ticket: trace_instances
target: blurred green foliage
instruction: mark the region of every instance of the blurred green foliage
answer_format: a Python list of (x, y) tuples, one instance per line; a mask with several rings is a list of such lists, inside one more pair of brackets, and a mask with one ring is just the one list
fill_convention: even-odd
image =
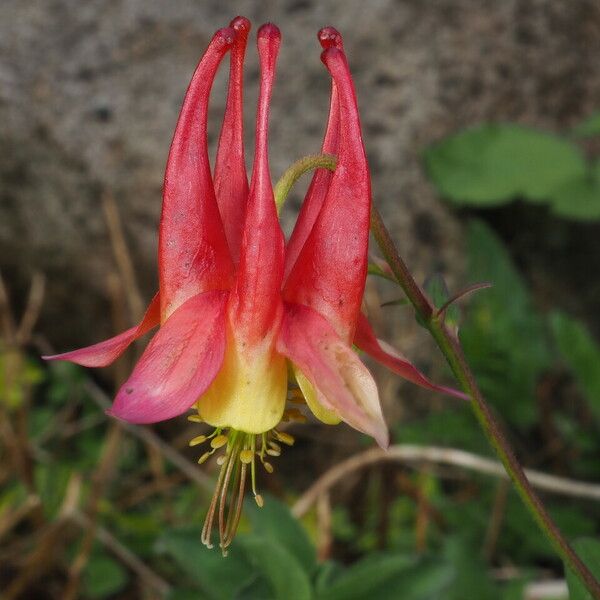
[[(218, 549), (208, 550), (201, 544), (199, 528), (208, 500), (203, 491), (183, 481), (166, 495), (154, 494), (125, 510), (122, 504), (149, 476), (145, 447), (133, 437), (124, 436), (113, 483), (98, 504), (98, 523), (127, 549), (151, 567), (170, 586), (169, 599), (348, 600), (402, 598), (406, 600), (521, 600), (525, 585), (534, 579), (541, 565), (559, 567), (551, 548), (510, 488), (490, 477), (461, 473), (449, 481), (432, 468), (416, 471), (403, 469), (403, 487), (414, 492), (389, 494), (389, 469), (366, 471), (360, 496), (334, 505), (331, 523), (334, 551), (329, 559), (317, 561), (318, 525), (310, 514), (300, 524), (280, 501), (268, 496), (263, 510), (248, 501), (240, 533), (224, 559)], [(582, 323), (559, 311), (542, 314), (498, 237), (484, 224), (474, 220), (467, 228), (468, 276), (470, 281), (492, 280), (493, 288), (477, 291), (450, 314), (485, 395), (506, 423), (523, 456), (532, 457), (547, 443), (540, 429), (539, 385), (549, 374), (561, 372), (573, 382), (578, 404), (596, 418), (583, 423), (580, 410), (567, 403), (553, 405), (556, 441), (569, 458), (569, 476), (599, 480), (600, 414), (599, 346)], [(28, 424), (29, 443), (40, 451), (34, 466), (34, 486), (42, 502), (44, 518), (50, 523), (58, 521), (75, 474), (82, 475), (81, 503), (88, 501), (92, 483), (86, 475), (95, 469), (105, 445), (107, 421), (86, 390), (84, 371), (72, 365), (56, 363), (43, 370), (35, 358), (25, 358), (18, 368), (23, 391), (20, 402), (8, 401), (10, 412), (26, 408), (27, 390), (43, 400), (30, 405)], [(489, 456), (491, 452), (467, 405), (453, 403), (394, 425), (395, 442), (454, 447)], [(82, 599), (135, 598), (136, 578), (110, 547), (96, 541), (85, 567), (80, 590)], [(581, 538), (582, 557), (598, 572), (598, 542), (593, 540), (599, 529), (600, 507), (579, 501), (548, 498), (552, 514), (569, 539)], [(16, 478), (0, 489), (0, 517), (26, 501), (28, 490)], [(68, 536), (57, 549), (67, 566), (78, 552), (80, 532)], [(426, 284), (438, 307), (448, 299), (444, 282), (434, 277)], [(517, 574), (502, 582), (493, 576), (492, 565), (517, 567)], [(588, 598), (569, 573), (572, 600)], [(497, 539), (490, 543), (491, 520), (498, 519)], [(552, 471), (552, 461), (538, 460), (537, 466)], [(355, 520), (356, 501), (361, 504), (362, 520)], [(165, 477), (174, 475), (173, 467), (166, 465)], [(500, 501), (502, 516), (492, 516)], [(381, 521), (387, 523), (382, 538)], [(77, 425), (71, 432), (65, 424)]]
[[(456, 204), (478, 207), (496, 206), (518, 199), (532, 203), (547, 202), (555, 215), (578, 220), (594, 220), (600, 218), (600, 162), (587, 162), (579, 147), (569, 139), (513, 124), (485, 124), (454, 134), (425, 150), (424, 159), (429, 177), (444, 197)], [(598, 117), (594, 116), (575, 131), (579, 136), (596, 134), (598, 130)]]
[[(115, 542), (147, 566), (168, 587), (170, 600), (348, 600), (401, 598), (405, 600), (522, 600), (526, 584), (548, 575), (561, 576), (563, 567), (509, 485), (486, 476), (432, 467), (374, 466), (357, 475), (358, 484), (333, 502), (331, 518), (331, 551), (321, 560), (321, 525), (311, 513), (300, 522), (292, 517), (286, 505), (269, 495), (262, 510), (247, 501), (239, 535), (223, 559), (218, 548), (209, 551), (200, 543), (200, 526), (209, 500), (204, 490), (190, 483), (166, 461), (161, 468), (170, 485), (138, 497), (152, 482), (156, 466), (146, 445), (124, 431), (114, 473), (97, 504), (97, 523), (113, 542), (97, 537), (83, 569), (79, 596), (85, 600), (138, 598), (145, 582), (115, 548)], [(458, 333), (482, 390), (507, 427), (514, 445), (529, 466), (575, 478), (600, 481), (600, 347), (584, 323), (559, 310), (542, 311), (500, 239), (483, 222), (471, 221), (466, 230), (469, 282), (490, 281), (494, 287), (479, 291), (452, 305), (446, 316)], [(26, 555), (35, 551), (40, 535), (62, 520), (75, 481), (79, 487), (77, 510), (83, 512), (93, 498), (95, 473), (104, 451), (110, 425), (100, 408), (91, 399), (85, 370), (61, 362), (44, 367), (34, 355), (3, 348), (0, 352), (0, 384), (4, 413), (25, 435), (32, 466), (32, 482), (4, 475), (0, 489), (0, 528), (35, 493), (41, 503), (41, 515), (5, 534), (3, 545)], [(395, 443), (445, 446), (491, 456), (490, 448), (466, 404), (444, 400), (425, 412), (415, 409), (392, 427)], [(600, 506), (588, 501), (545, 496), (553, 517), (593, 570), (600, 575)], [(84, 527), (74, 525), (56, 542), (54, 569), (32, 584), (30, 598), (59, 598), (49, 590), (58, 589), (80, 551)], [(439, 309), (450, 295), (441, 277), (431, 277), (425, 287)], [(570, 572), (566, 574), (572, 600), (589, 600), (589, 596)], [(291, 499), (299, 493), (293, 477), (277, 480), (282, 496)], [(0, 586), (10, 579), (14, 569), (12, 565), (0, 574)], [(546, 156), (569, 152), (562, 141)], [(386, 310), (406, 310), (404, 301), (390, 303)], [(537, 198), (543, 197), (542, 188), (526, 188)], [(380, 266), (372, 267), (373, 274), (386, 275)]]

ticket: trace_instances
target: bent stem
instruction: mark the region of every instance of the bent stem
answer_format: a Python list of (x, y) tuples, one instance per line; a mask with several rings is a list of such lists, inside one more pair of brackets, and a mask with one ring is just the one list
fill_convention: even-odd
[(278, 214), (279, 213), (290, 191), (293, 186), (303, 174), (318, 168), (324, 168), (334, 172), (337, 162), (336, 156), (325, 154), (318, 155), (308, 155), (298, 160), (289, 167), (278, 181), (274, 189), (274, 196)]
[(432, 304), (415, 281), (400, 256), (378, 211), (373, 207), (371, 218), (371, 231), (383, 255), (402, 289), (440, 348), (458, 381), (466, 393), (470, 395), (470, 404), (481, 427), (517, 489), (518, 493), (538, 525), (545, 533), (554, 549), (568, 566), (574, 571), (591, 594), (593, 598), (600, 599), (600, 584), (594, 576), (573, 550), (549, 514), (529, 482), (509, 443), (480, 391), (457, 338), (444, 324), (443, 315), (436, 313)]
[[(414, 279), (399, 254), (377, 209), (373, 207), (371, 214), (371, 231), (395, 278), (443, 353), (455, 376), (465, 392), (469, 394), (471, 406), (480, 425), (515, 486), (524, 503), (538, 525), (546, 535), (554, 549), (572, 571), (574, 571), (594, 598), (600, 600), (600, 584), (570, 546), (533, 489), (493, 413), (481, 393), (464, 355), (458, 339), (444, 324), (444, 310), (437, 310)], [(323, 154), (308, 156), (294, 163), (284, 174), (275, 187), (275, 201), (279, 212), (292, 186), (304, 173), (317, 168), (325, 168), (334, 171), (337, 157)]]

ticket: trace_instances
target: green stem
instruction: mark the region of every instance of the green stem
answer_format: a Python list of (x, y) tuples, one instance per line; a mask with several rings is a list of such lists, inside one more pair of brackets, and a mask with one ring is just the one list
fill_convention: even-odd
[(289, 167), (277, 183), (274, 190), (274, 195), (278, 214), (279, 213), (292, 187), (302, 175), (309, 171), (319, 168), (324, 168), (334, 172), (337, 162), (336, 156), (322, 154), (320, 155), (311, 155), (301, 158)]
[(446, 359), (460, 385), (470, 396), (471, 406), (479, 423), (496, 453), (502, 462), (523, 501), (538, 525), (546, 535), (555, 550), (563, 560), (577, 575), (594, 598), (600, 600), (600, 584), (594, 576), (573, 550), (549, 514), (530, 484), (508, 441), (476, 384), (475, 379), (467, 363), (458, 340), (444, 324), (443, 315), (436, 314), (432, 304), (415, 281), (400, 256), (377, 210), (372, 208), (371, 229), (379, 248), (409, 300), (429, 330)]

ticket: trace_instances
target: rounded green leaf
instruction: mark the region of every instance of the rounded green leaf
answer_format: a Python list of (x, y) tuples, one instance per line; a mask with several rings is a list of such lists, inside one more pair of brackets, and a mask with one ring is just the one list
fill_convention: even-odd
[(516, 125), (485, 124), (454, 135), (427, 149), (424, 157), (428, 174), (443, 195), (459, 204), (490, 205), (502, 204), (520, 196), (535, 201), (547, 200), (551, 192), (562, 184), (585, 174), (586, 164), (578, 148), (569, 142), (553, 135)]

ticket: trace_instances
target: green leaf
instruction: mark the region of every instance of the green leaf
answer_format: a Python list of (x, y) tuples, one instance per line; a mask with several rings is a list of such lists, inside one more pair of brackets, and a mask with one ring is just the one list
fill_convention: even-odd
[[(431, 276), (424, 284), (424, 289), (436, 308), (439, 309), (444, 306), (450, 297), (447, 285), (442, 275), (438, 273)], [(444, 320), (447, 325), (457, 327), (459, 319), (459, 310), (457, 304), (451, 304), (445, 311), (445, 315)], [(418, 315), (416, 320), (419, 322)], [(419, 324), (424, 325), (424, 323)]]
[(584, 120), (571, 131), (576, 136), (582, 138), (591, 137), (595, 136), (600, 135), (600, 111), (592, 114)]
[(310, 600), (313, 596), (309, 577), (298, 560), (287, 548), (271, 538), (257, 534), (249, 534), (238, 537), (238, 544), (244, 550), (247, 560), (254, 568), (255, 573), (259, 574), (268, 584), (272, 594), (272, 600)]
[(467, 237), (469, 260), (469, 279), (475, 281), (490, 281), (493, 285), (486, 293), (472, 296), (461, 330), (460, 336), (469, 362), (474, 370), (483, 393), (515, 426), (528, 427), (535, 421), (535, 389), (538, 378), (551, 363), (551, 355), (543, 320), (536, 312), (524, 282), (513, 265), (506, 249), (491, 229), (481, 222), (474, 221), (469, 225)]
[(592, 168), (578, 176), (565, 182), (552, 191), (550, 198), (553, 212), (562, 217), (584, 221), (593, 220), (600, 218), (600, 162)]
[(377, 276), (397, 284), (397, 281), (393, 275), (388, 271), (384, 270), (383, 266), (379, 265), (375, 263), (368, 263), (368, 274)]
[(318, 591), (317, 600), (361, 600), (368, 597), (372, 600), (376, 598), (384, 598), (378, 594), (381, 590), (390, 584), (391, 580), (402, 576), (404, 572), (415, 566), (415, 559), (405, 555), (382, 554), (370, 556), (357, 563), (345, 571), (326, 587)]
[[(573, 543), (573, 548), (595, 577), (600, 580), (600, 541), (593, 538), (582, 538)], [(570, 600), (594, 600), (593, 596), (590, 594), (575, 574), (570, 568), (566, 567), (566, 577), (570, 596)]]
[(253, 526), (253, 532), (260, 534), (277, 542), (291, 553), (298, 561), (306, 572), (310, 573), (316, 569), (316, 552), (306, 532), (298, 520), (293, 517), (288, 507), (271, 496), (265, 496), (265, 502), (263, 508), (258, 508), (254, 502), (249, 500), (245, 505), (245, 512)]
[(394, 430), (398, 439), (404, 443), (425, 445), (433, 443), (450, 447), (455, 447), (481, 454), (489, 454), (489, 444), (480, 429), (469, 406), (458, 406), (450, 409), (432, 412), (420, 418), (406, 422), (399, 423)]
[(32, 388), (44, 379), (44, 372), (38, 365), (16, 349), (7, 349), (2, 344), (2, 340), (0, 340), (0, 389), (2, 392), (0, 395), (0, 402), (7, 408), (11, 410), (20, 407)]
[(107, 598), (123, 589), (128, 581), (128, 574), (125, 568), (118, 562), (106, 554), (100, 552), (96, 552), (92, 554), (83, 574), (83, 589), (84, 593), (87, 598), (96, 599)]
[(198, 600), (198, 590), (181, 588), (177, 588), (170, 591), (170, 592), (167, 596), (167, 600)]
[(72, 474), (72, 470), (63, 463), (58, 463), (44, 464), (38, 463), (34, 469), (34, 475), (35, 487), (42, 501), (44, 512), (48, 518), (52, 518), (55, 516), (63, 502), (69, 480)]
[(563, 313), (556, 312), (551, 315), (550, 321), (554, 337), (557, 343), (561, 356), (572, 372), (586, 397), (597, 419), (600, 419), (600, 348), (582, 323)]
[(515, 198), (524, 197), (530, 200), (547, 200), (552, 191), (568, 181), (584, 175), (587, 166), (579, 149), (571, 143), (556, 136), (516, 125), (484, 124), (449, 137), (426, 150), (424, 158), (429, 176), (444, 196), (459, 204), (469, 204), (482, 206), (503, 204)]
[(190, 580), (200, 587), (204, 593), (204, 597), (211, 600), (229, 600), (235, 596), (237, 592), (254, 579), (254, 572), (244, 553), (235, 542), (229, 550), (228, 556), (224, 558), (218, 548), (210, 550), (201, 543), (198, 528), (168, 530), (158, 539), (155, 545), (155, 552), (169, 556), (180, 567)]

